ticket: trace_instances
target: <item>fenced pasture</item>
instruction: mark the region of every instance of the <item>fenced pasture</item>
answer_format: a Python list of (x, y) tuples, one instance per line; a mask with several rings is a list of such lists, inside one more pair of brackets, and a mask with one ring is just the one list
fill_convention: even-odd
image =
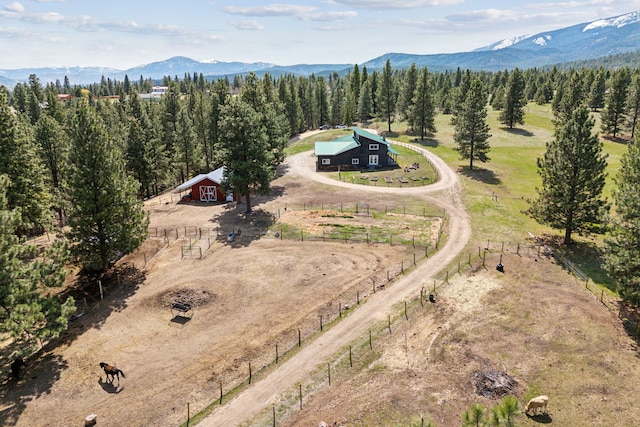
[[(531, 265), (537, 263), (549, 269), (557, 268), (550, 265), (555, 264), (567, 269), (575, 279), (566, 283), (577, 291), (583, 282), (592, 293), (595, 289), (584, 281), (580, 272), (568, 267), (546, 246), (532, 238), (525, 242), (486, 242), (478, 246), (478, 252), (470, 252), (462, 256), (456, 265), (440, 274), (431, 282), (425, 282), (419, 292), (401, 304), (383, 321), (370, 325), (369, 335), (362, 336), (360, 341), (351, 344), (322, 368), (318, 368), (312, 375), (295, 386), (295, 390), (282, 390), (284, 400), (271, 408), (266, 408), (255, 425), (285, 425), (318, 409), (315, 403), (317, 393), (324, 395), (332, 385), (332, 380), (346, 382), (351, 376), (360, 374), (376, 358), (384, 354), (391, 341), (402, 342), (402, 338), (391, 337), (403, 333), (407, 341), (407, 330), (423, 322), (426, 314), (437, 315), (437, 301), (448, 294), (447, 289), (455, 282), (457, 287), (462, 279), (479, 275), (492, 275), (498, 264), (503, 265), (507, 275), (526, 275), (526, 271), (518, 271), (522, 263)], [(318, 311), (315, 328), (293, 330), (279, 336), (272, 346), (263, 348), (266, 352), (245, 363), (244, 376), (236, 377), (236, 384), (220, 383), (219, 395), (214, 398), (211, 405), (201, 410), (190, 422), (196, 422), (258, 379), (264, 379), (269, 372), (298, 352), (305, 342), (330, 329), (353, 311), (372, 294), (385, 291), (386, 287), (393, 286), (396, 279), (416, 264), (409, 262), (390, 275), (371, 275), (368, 290), (366, 280), (355, 287), (355, 295), (343, 294), (325, 303), (323, 309)], [(411, 368), (421, 357), (422, 350), (416, 349), (411, 352), (406, 348), (406, 367)], [(467, 285), (473, 287), (464, 291), (481, 299), (483, 290), (472, 290), (479, 282), (474, 282)], [(611, 308), (614, 301), (600, 300), (600, 295), (593, 293), (592, 304), (600, 302)], [(192, 407), (193, 414), (198, 409)]]

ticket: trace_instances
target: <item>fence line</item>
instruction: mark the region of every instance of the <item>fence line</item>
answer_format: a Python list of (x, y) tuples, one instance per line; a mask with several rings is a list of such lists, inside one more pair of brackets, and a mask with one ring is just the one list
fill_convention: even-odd
[[(389, 316), (385, 323), (371, 326), (368, 337), (361, 338), (359, 344), (355, 346), (350, 345), (347, 353), (337, 355), (335, 359), (327, 364), (327, 381), (330, 381), (331, 371), (335, 373), (337, 368), (353, 367), (353, 350), (374, 350), (374, 339), (387, 332), (391, 333), (395, 322), (409, 321), (425, 308), (429, 309), (440, 291), (449, 284), (449, 278), (467, 271), (486, 267), (487, 253), (498, 256), (501, 264), (503, 255), (509, 253), (529, 257), (551, 256), (560, 260), (566, 268), (578, 278), (586, 282), (586, 287), (595, 297), (594, 287), (589, 286), (588, 277), (574, 264), (557, 254), (533, 235), (533, 242), (522, 243), (518, 242), (509, 243), (488, 241), (485, 247), (478, 246), (478, 254), (469, 253), (463, 269), (463, 261), (459, 261), (457, 267), (443, 271), (433, 281), (433, 285), (423, 286), (419, 293), (404, 303), (404, 308)], [(357, 307), (363, 299), (376, 292), (380, 292), (398, 276), (416, 264), (411, 261), (405, 266), (404, 261), (394, 276), (379, 272), (362, 281), (361, 284), (367, 281), (371, 282), (368, 290), (356, 289), (356, 296), (349, 298), (343, 293), (337, 299), (327, 302), (318, 312), (318, 322), (316, 328), (304, 331), (302, 329), (283, 331), (275, 346), (274, 355), (265, 355), (261, 358), (262, 366), (257, 370), (249, 368), (249, 375), (255, 377), (276, 366), (280, 360), (290, 356), (297, 347), (321, 333)], [(235, 385), (224, 394), (221, 382), (220, 393), (210, 405), (200, 411), (201, 418), (207, 415), (217, 406), (222, 404), (225, 396), (235, 395), (248, 385), (248, 381), (240, 379), (248, 376), (238, 372), (231, 377), (235, 377)], [(302, 384), (296, 384), (297, 393), (292, 393), (289, 398), (296, 401), (292, 403), (281, 402), (281, 406), (293, 407), (299, 404), (301, 410), (303, 406)], [(612, 309), (605, 301), (601, 300), (604, 305)], [(275, 423), (275, 408), (272, 415)], [(311, 376), (321, 375), (318, 371)]]

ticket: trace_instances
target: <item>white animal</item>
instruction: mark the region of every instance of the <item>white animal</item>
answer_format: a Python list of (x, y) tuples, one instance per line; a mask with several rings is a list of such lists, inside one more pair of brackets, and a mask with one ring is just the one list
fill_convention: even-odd
[(524, 412), (528, 414), (531, 409), (534, 415), (537, 414), (540, 408), (545, 415), (547, 411), (548, 396), (542, 395), (530, 399), (525, 408)]

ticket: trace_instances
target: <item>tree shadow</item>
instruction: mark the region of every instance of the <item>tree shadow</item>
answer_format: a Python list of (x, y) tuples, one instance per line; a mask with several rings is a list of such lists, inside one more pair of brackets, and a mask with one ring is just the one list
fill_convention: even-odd
[(515, 135), (527, 137), (531, 137), (535, 136), (534, 133), (522, 128), (515, 128), (501, 127), (501, 129), (508, 133)]
[(614, 137), (609, 135), (604, 135), (606, 136), (602, 136), (602, 138), (608, 141), (624, 145), (628, 145), (631, 141), (631, 139), (627, 137), (623, 137), (619, 136)]
[[(68, 287), (60, 294), (60, 300), (64, 301), (69, 297), (74, 297), (76, 304), (76, 312), (70, 317), (67, 329), (61, 332), (60, 336), (49, 341), (37, 352), (25, 359), (27, 365), (23, 372), (23, 379), (16, 381), (11, 379), (3, 381), (2, 391), (0, 395), (0, 407), (7, 407), (0, 411), (0, 419), (17, 421), (28, 402), (41, 395), (50, 393), (52, 387), (59, 379), (62, 371), (68, 368), (67, 362), (53, 352), (60, 345), (70, 345), (75, 339), (91, 329), (100, 329), (111, 313), (124, 310), (127, 306), (127, 301), (138, 289), (145, 279), (145, 272), (125, 263), (119, 263), (110, 270), (102, 275), (83, 272), (78, 272), (73, 285)], [(3, 349), (0, 355), (0, 365), (8, 364), (7, 356), (15, 353), (19, 349), (17, 344)], [(99, 282), (102, 288), (101, 294)]]
[(438, 139), (434, 138), (429, 138), (429, 137), (425, 139), (415, 138), (411, 141), (414, 143), (424, 147), (432, 147), (434, 148), (439, 146), (440, 144)]
[(496, 176), (494, 171), (487, 169), (475, 167), (472, 171), (468, 166), (463, 166), (458, 169), (459, 173), (471, 179), (482, 182), (489, 185), (498, 185), (503, 182)]
[(572, 244), (566, 245), (562, 243), (562, 237), (546, 235), (542, 237), (546, 243), (553, 248), (556, 253), (568, 259), (574, 265), (583, 272), (592, 280), (603, 285), (612, 291), (616, 291), (615, 283), (611, 279), (606, 270), (604, 262), (604, 250), (594, 241), (578, 240), (574, 240)]
[(43, 350), (25, 361), (27, 365), (20, 380), (10, 379), (4, 378), (0, 384), (0, 408), (0, 419), (4, 420), (2, 425), (15, 425), (29, 402), (43, 395), (51, 392), (51, 388), (60, 378), (62, 371), (68, 368), (68, 363), (60, 356), (48, 353)]
[(247, 214), (244, 203), (239, 203), (234, 206), (231, 206), (219, 215), (209, 220), (219, 224), (219, 230), (217, 236), (217, 240), (222, 243), (233, 248), (246, 247), (250, 245), (253, 241), (258, 240), (265, 235), (268, 229), (274, 224), (277, 219), (277, 213), (272, 213), (255, 206), (261, 204), (254, 200), (255, 204), (251, 212)]

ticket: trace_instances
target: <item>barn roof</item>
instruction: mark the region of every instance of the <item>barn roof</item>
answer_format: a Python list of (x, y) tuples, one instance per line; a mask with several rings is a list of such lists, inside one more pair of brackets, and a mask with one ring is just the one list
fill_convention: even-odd
[(223, 176), (224, 170), (224, 166), (223, 166), (207, 174), (200, 174), (194, 177), (175, 188), (176, 193), (177, 192), (189, 189), (194, 185), (206, 179), (208, 179), (214, 183), (221, 184)]

